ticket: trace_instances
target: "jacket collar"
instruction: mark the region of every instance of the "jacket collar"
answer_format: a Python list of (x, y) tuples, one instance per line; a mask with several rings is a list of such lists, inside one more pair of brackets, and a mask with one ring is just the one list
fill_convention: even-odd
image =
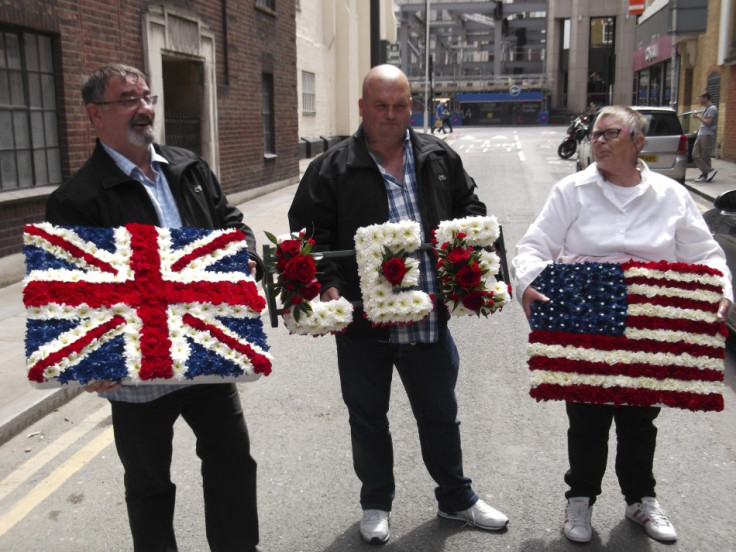
[[(93, 166), (99, 167), (102, 186), (108, 188), (133, 181), (131, 177), (125, 174), (117, 165), (111, 156), (107, 153), (97, 138), (95, 148), (88, 162)], [(168, 148), (164, 149), (158, 144), (154, 144), (154, 151), (168, 162), (161, 165), (163, 170), (169, 175), (175, 179), (179, 179), (185, 170), (191, 165), (197, 162), (197, 158), (192, 155), (178, 155), (176, 149), (172, 150)]]
[[(361, 167), (374, 166), (375, 164), (368, 150), (366, 143), (364, 130), (361, 124), (356, 132), (352, 135), (353, 140), (348, 143), (347, 165), (350, 167)], [(443, 150), (438, 139), (424, 134), (417, 133), (409, 126), (409, 138), (411, 142), (416, 162), (417, 170), (430, 153)]]

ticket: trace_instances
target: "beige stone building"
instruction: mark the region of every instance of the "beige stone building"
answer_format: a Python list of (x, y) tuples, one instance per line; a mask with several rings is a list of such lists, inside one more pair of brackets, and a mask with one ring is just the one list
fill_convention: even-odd
[[(364, 0), (311, 0), (298, 2), (296, 16), (298, 115), (299, 135), (302, 139), (302, 157), (312, 157), (337, 141), (338, 137), (352, 134), (359, 124), (358, 100), (361, 94), (362, 79), (371, 67), (371, 44), (370, 27), (372, 2)], [(381, 41), (395, 43), (397, 30), (392, 0), (380, 0), (378, 14)]]

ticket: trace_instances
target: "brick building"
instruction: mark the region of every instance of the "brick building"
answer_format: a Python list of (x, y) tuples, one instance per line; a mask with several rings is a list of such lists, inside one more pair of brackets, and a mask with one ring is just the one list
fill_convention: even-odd
[(298, 152), (295, 22), (294, 0), (128, 0), (122, 3), (105, 0), (1, 0), (0, 13), (0, 258), (20, 252), (23, 224), (42, 220), (46, 196), (85, 162), (96, 140), (81, 100), (80, 87), (86, 76), (103, 63), (120, 62), (136, 66), (146, 72), (152, 93), (158, 95), (157, 120), (160, 143), (183, 146), (198, 152), (212, 166), (232, 204), (298, 180)]

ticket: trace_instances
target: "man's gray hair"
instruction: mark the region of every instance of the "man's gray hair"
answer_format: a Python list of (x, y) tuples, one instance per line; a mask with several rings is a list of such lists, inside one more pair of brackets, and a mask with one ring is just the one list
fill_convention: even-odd
[(82, 97), (85, 105), (103, 101), (104, 93), (110, 78), (115, 77), (119, 77), (125, 79), (129, 76), (133, 76), (137, 78), (146, 81), (146, 75), (137, 68), (123, 64), (109, 64), (100, 68), (90, 75), (82, 86)]
[(633, 140), (640, 135), (645, 137), (648, 129), (648, 121), (641, 113), (626, 106), (617, 105), (603, 107), (597, 114), (597, 119), (607, 116), (613, 117), (622, 121), (623, 127), (630, 132)]

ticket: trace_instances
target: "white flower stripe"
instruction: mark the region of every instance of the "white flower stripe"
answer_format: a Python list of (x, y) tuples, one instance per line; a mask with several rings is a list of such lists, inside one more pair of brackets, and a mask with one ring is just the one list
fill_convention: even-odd
[(625, 337), (631, 339), (643, 339), (674, 343), (681, 342), (689, 344), (721, 348), (725, 345), (725, 337), (720, 334), (716, 335), (698, 334), (684, 331), (643, 329), (627, 328), (624, 332)]
[(688, 353), (683, 353), (676, 355), (669, 353), (650, 353), (642, 351), (602, 350), (559, 345), (551, 345), (540, 343), (529, 343), (528, 348), (529, 357), (538, 356), (566, 359), (594, 363), (603, 363), (611, 365), (618, 364), (646, 364), (656, 366), (678, 366), (698, 369), (723, 370), (723, 359), (694, 356)]
[(616, 387), (655, 391), (704, 394), (721, 394), (724, 390), (724, 382), (670, 379), (659, 380), (655, 378), (622, 376), (622, 375), (609, 376), (535, 370), (532, 374), (531, 379), (532, 388), (545, 384), (564, 386), (572, 386), (581, 385), (598, 387), (604, 389)]
[(640, 284), (631, 284), (627, 286), (627, 292), (631, 294), (641, 295), (649, 298), (659, 296), (674, 297), (705, 302), (718, 302), (722, 297), (722, 293), (699, 289), (692, 290), (670, 287)]
[(200, 247), (204, 247), (219, 237), (233, 232), (233, 230), (221, 231), (214, 231), (178, 250), (174, 250), (169, 229), (160, 229), (158, 238), (161, 257), (161, 277), (167, 280), (187, 283), (198, 281), (216, 282), (221, 281), (233, 281), (238, 279), (251, 280), (252, 278), (245, 275), (245, 268), (237, 276), (231, 272), (219, 272), (206, 270), (222, 259), (234, 255), (247, 248), (247, 242), (243, 240), (233, 241), (218, 248), (209, 254), (197, 257), (189, 262), (184, 268), (177, 271), (172, 271), (173, 264)]
[(624, 271), (624, 277), (644, 277), (654, 279), (665, 279), (673, 281), (686, 282), (693, 282), (718, 286), (723, 286), (725, 282), (724, 278), (720, 276), (676, 271), (672, 270), (663, 271), (644, 267), (631, 267)]
[(631, 316), (642, 316), (692, 320), (693, 321), (716, 322), (718, 319), (715, 312), (711, 313), (699, 310), (691, 309), (684, 309), (676, 307), (645, 304), (630, 304), (627, 310), (627, 314)]

